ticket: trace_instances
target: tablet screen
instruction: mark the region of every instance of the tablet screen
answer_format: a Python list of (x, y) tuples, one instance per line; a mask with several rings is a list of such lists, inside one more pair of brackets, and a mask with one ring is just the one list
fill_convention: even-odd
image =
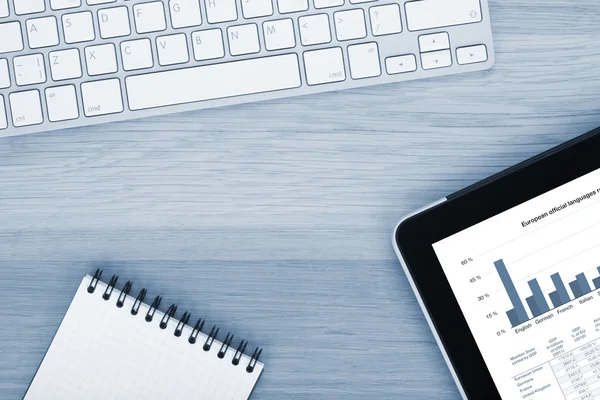
[(600, 169), (577, 179), (433, 244), (436, 254), (491, 374), (503, 399), (600, 399)]

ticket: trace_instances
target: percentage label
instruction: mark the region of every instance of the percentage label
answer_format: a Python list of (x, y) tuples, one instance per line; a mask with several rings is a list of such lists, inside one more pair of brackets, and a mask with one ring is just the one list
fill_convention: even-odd
[(487, 293), (485, 293), (477, 297), (478, 301), (480, 301), (480, 302), (485, 300), (489, 298), (491, 296)]
[(479, 275), (472, 277), (469, 281), (470, 283), (474, 283), (481, 280), (482, 279), (480, 275)]
[(472, 262), (473, 262), (473, 258), (472, 257), (468, 257), (467, 259), (461, 261), (461, 263), (463, 266), (468, 264)]
[(504, 329), (500, 329), (502, 330), (497, 331), (497, 336), (501, 336), (507, 333), (506, 332)]
[(494, 312), (487, 314), (486, 313), (486, 318), (489, 319), (491, 319), (499, 315), (498, 314), (495, 310)]

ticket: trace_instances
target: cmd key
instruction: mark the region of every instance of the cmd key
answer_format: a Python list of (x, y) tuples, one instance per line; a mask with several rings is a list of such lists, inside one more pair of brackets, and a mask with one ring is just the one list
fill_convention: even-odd
[(480, 0), (422, 0), (405, 3), (408, 26), (409, 31), (415, 31), (459, 25), (477, 23), (482, 21), (482, 13)]

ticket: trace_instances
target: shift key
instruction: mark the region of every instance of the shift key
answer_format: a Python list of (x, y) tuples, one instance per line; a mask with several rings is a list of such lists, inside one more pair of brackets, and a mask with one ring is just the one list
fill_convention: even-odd
[(409, 2), (405, 4), (408, 26), (409, 31), (415, 31), (446, 27), (450, 26), (477, 23), (482, 21), (482, 13), (480, 0), (422, 0)]

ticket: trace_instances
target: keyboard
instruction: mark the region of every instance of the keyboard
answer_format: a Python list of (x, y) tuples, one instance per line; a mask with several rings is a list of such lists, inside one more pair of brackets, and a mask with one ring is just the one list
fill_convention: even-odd
[(0, 0), (0, 137), (53, 130), (242, 103), (490, 69), (495, 60), (487, 0), (141, 0)]

